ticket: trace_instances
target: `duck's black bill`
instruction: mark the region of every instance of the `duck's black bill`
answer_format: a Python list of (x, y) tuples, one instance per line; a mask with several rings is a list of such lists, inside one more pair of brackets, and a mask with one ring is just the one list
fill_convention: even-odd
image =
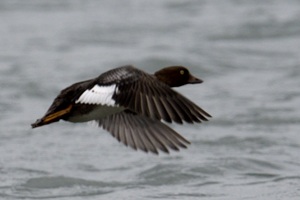
[(190, 74), (188, 81), (188, 83), (193, 84), (198, 84), (203, 83), (203, 80), (191, 75)]

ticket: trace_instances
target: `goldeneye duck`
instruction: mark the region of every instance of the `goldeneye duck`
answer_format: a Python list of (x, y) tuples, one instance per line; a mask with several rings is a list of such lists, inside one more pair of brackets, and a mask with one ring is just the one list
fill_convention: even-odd
[(128, 65), (110, 70), (93, 79), (88, 80), (76, 83), (62, 90), (56, 98), (44, 116), (31, 125), (34, 128), (59, 121), (61, 119), (71, 122), (79, 122), (96, 121), (98, 125), (109, 132), (119, 141), (130, 147), (148, 152), (152, 152), (158, 155), (158, 149), (164, 152), (168, 153), (170, 149), (178, 151), (180, 147), (185, 149), (190, 142), (183, 137), (178, 133), (161, 121), (172, 123), (173, 122), (181, 124), (184, 122), (190, 123), (206, 121), (212, 116), (188, 99), (171, 88), (189, 84), (203, 83), (202, 81), (190, 74), (186, 68), (181, 66), (173, 66), (164, 68), (158, 71), (153, 75), (147, 73), (132, 66)]

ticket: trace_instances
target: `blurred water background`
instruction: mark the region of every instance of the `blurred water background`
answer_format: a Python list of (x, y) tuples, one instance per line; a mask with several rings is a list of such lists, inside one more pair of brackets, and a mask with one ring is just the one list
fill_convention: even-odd
[[(300, 1), (294, 0), (254, 0), (250, 1), (238, 0), (219, 1), (215, 0), (153, 0), (149, 1), (141, 0), (88, 0), (84, 1), (76, 0), (0, 0), (0, 7), (0, 154), (0, 199), (138, 199), (219, 199), (225, 200), (256, 199), (299, 199), (300, 191), (300, 105)], [(132, 64), (150, 73), (169, 65), (186, 65), (194, 75), (203, 79), (204, 84), (185, 86), (177, 90), (213, 115), (212, 121), (198, 125), (171, 126), (192, 142), (187, 150), (157, 156), (135, 151), (120, 144), (106, 132), (93, 126), (63, 122), (32, 130), (29, 125), (43, 115), (59, 91), (72, 83), (95, 77), (107, 70), (125, 64)]]

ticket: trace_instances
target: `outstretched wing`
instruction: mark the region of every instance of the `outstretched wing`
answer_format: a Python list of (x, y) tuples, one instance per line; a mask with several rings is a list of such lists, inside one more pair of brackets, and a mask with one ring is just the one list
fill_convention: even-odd
[(122, 112), (112, 115), (102, 119), (97, 120), (99, 126), (111, 133), (118, 141), (123, 143), (127, 146), (129, 146), (136, 150), (138, 149), (142, 150), (146, 152), (152, 152), (158, 155), (158, 150), (168, 153), (170, 149), (178, 151), (180, 147), (181, 148), (186, 148), (186, 144), (187, 145), (191, 143), (188, 141), (175, 131), (160, 121), (149, 118), (145, 116), (140, 116), (136, 114), (129, 111), (122, 111)]
[(99, 76), (95, 82), (101, 85), (113, 86), (114, 90), (112, 97), (115, 104), (129, 109), (137, 113), (154, 119), (163, 120), (167, 122), (174, 122), (182, 124), (184, 121), (189, 123), (207, 121), (207, 118), (211, 116), (201, 108), (185, 97), (172, 89), (164, 83), (158, 80), (153, 76), (131, 66), (124, 66), (124, 67), (113, 69)]

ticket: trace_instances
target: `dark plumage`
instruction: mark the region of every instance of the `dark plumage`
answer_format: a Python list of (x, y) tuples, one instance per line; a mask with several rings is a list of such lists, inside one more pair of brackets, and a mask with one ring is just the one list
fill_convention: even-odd
[(188, 84), (201, 83), (201, 80), (191, 75), (187, 69), (181, 66), (174, 66), (165, 68), (157, 72), (153, 75), (148, 74), (132, 66), (124, 66), (105, 72), (96, 78), (76, 83), (61, 91), (43, 117), (32, 124), (33, 128), (41, 126), (58, 121), (61, 119), (73, 122), (83, 122), (95, 120), (99, 125), (109, 132), (120, 141), (136, 149), (140, 149), (146, 152), (150, 151), (154, 153), (158, 153), (157, 149), (168, 153), (168, 148), (178, 151), (180, 147), (186, 148), (189, 142), (161, 121), (162, 120), (169, 123), (174, 122), (181, 124), (184, 122), (190, 123), (199, 122), (208, 120), (209, 114), (192, 102), (169, 87), (176, 87)]

